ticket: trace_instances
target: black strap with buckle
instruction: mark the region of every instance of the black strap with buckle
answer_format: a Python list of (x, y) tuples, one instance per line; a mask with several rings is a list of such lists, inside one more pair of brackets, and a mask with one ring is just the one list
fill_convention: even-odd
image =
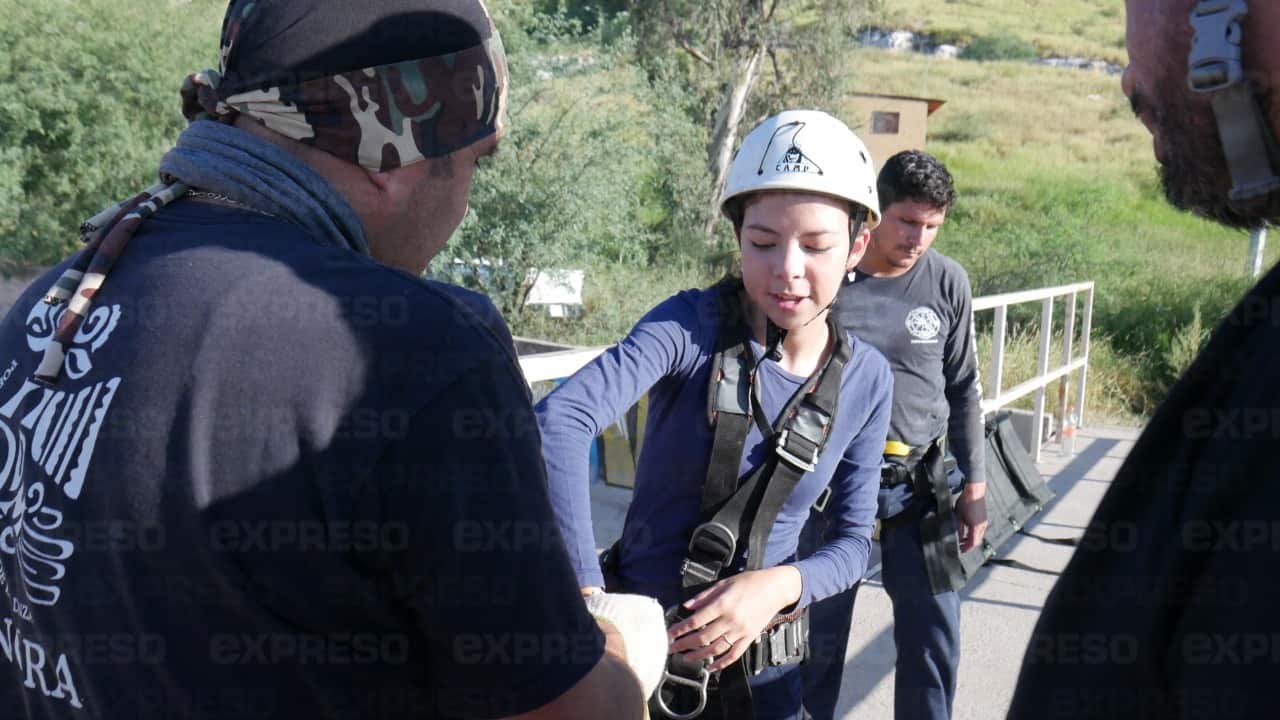
[(947, 476), (943, 442), (935, 441), (929, 445), (914, 471), (916, 496), (930, 498), (933, 506), (921, 521), (920, 529), (922, 549), (932, 593), (936, 595), (961, 589), (967, 579), (960, 552), (958, 528), (953, 499)]

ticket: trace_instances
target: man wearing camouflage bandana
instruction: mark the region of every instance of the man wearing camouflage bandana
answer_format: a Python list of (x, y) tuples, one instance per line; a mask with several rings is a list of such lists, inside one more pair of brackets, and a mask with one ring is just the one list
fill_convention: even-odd
[[(379, 718), (639, 716), (643, 697), (614, 625), (595, 621), (581, 600), (547, 499), (536, 425), (508, 331), (486, 298), (418, 277), (464, 217), (476, 163), (496, 150), (503, 128), (507, 75), (501, 43), (481, 0), (231, 0), (223, 30), (220, 69), (188, 76), (181, 95), (190, 125), (160, 164), (160, 183), (85, 222), (85, 248), (29, 287), (0, 332), (0, 715), (26, 718)], [(658, 607), (646, 619), (665, 641)]]

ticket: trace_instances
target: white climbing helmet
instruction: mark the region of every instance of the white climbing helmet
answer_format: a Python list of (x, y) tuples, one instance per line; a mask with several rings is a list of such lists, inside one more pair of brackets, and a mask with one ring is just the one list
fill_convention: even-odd
[(865, 228), (872, 229), (880, 223), (880, 211), (876, 185), (876, 174), (871, 157), (864, 144), (843, 122), (824, 112), (816, 110), (788, 110), (764, 120), (745, 137), (729, 169), (720, 204), (723, 213), (727, 201), (742, 195), (765, 190), (810, 192), (841, 198), (865, 207), (868, 211)]

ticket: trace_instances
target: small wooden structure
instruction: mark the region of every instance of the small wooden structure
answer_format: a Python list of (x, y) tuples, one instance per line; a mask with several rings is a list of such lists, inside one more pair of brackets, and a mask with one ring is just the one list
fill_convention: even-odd
[(927, 139), (928, 117), (944, 104), (945, 100), (906, 96), (864, 93), (855, 93), (848, 99), (845, 119), (867, 146), (877, 170), (881, 167), (884, 161), (900, 151), (911, 149), (924, 149)]

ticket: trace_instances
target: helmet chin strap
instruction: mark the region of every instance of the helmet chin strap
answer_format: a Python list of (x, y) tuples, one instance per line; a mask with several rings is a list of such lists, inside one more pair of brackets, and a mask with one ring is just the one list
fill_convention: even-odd
[[(780, 362), (783, 356), (782, 345), (789, 331), (778, 326), (766, 315), (766, 357), (775, 362)], [(821, 309), (809, 320), (799, 327), (805, 328), (833, 307), (838, 299), (838, 295)]]
[(1234, 200), (1247, 200), (1280, 190), (1280, 178), (1275, 169), (1280, 163), (1280, 148), (1243, 73), (1241, 45), (1244, 19), (1248, 13), (1246, 0), (1201, 0), (1191, 12), (1189, 21), (1196, 34), (1188, 58), (1188, 85), (1193, 92), (1210, 96), (1221, 142), (1233, 183), (1230, 197)]

